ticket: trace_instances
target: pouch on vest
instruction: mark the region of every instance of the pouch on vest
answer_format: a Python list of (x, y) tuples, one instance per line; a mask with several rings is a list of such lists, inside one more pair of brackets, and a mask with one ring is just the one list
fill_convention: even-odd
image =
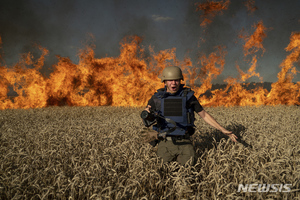
[[(162, 104), (162, 115), (166, 118), (170, 119), (176, 122), (176, 128), (168, 135), (184, 135), (186, 131), (186, 127), (183, 125), (187, 125), (187, 117), (187, 112), (185, 108), (186, 106), (186, 97), (178, 97), (170, 96), (167, 98), (163, 99)], [(170, 123), (168, 123), (164, 129), (166, 130), (174, 128), (174, 124)]]
[(175, 96), (173, 95), (162, 95), (164, 94), (161, 90), (155, 95), (160, 105), (160, 111), (162, 115), (166, 120), (158, 120), (158, 124), (152, 127), (153, 129), (161, 133), (165, 133), (168, 135), (184, 135), (192, 127), (194, 127), (194, 112), (192, 108), (187, 109), (187, 102), (193, 95), (195, 93), (188, 89), (183, 89), (180, 94)]

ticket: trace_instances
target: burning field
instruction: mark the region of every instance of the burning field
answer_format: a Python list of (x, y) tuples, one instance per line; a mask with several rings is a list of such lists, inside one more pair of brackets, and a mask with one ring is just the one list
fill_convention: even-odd
[[(270, 92), (261, 86), (250, 90), (245, 89), (247, 79), (257, 76), (260, 80), (264, 80), (256, 70), (257, 60), (266, 51), (262, 44), (267, 30), (262, 21), (253, 25), (253, 34), (241, 33), (238, 37), (243, 40), (243, 49), (245, 60), (251, 65), (245, 73), (237, 64), (238, 77), (229, 77), (224, 80), (226, 88), (212, 90), (212, 81), (218, 77), (223, 71), (225, 62), (226, 48), (222, 46), (215, 47), (215, 51), (208, 55), (201, 53), (196, 64), (188, 57), (181, 61), (176, 58), (176, 48), (155, 52), (151, 46), (147, 49), (151, 55), (146, 54), (146, 48), (140, 45), (142, 39), (137, 36), (127, 36), (120, 43), (120, 55), (116, 57), (95, 58), (94, 51), (95, 46), (91, 45), (80, 51), (79, 56), (79, 63), (75, 64), (68, 58), (57, 56), (59, 60), (53, 67), (53, 72), (46, 78), (40, 71), (44, 65), (45, 57), (49, 53), (47, 49), (39, 47), (41, 54), (39, 58), (34, 58), (32, 53), (23, 54), (19, 62), (13, 67), (0, 66), (0, 109), (21, 108), (41, 108), (49, 106), (65, 105), (74, 106), (101, 106), (105, 105), (138, 107), (146, 105), (147, 101), (156, 90), (162, 86), (159, 77), (163, 69), (168, 66), (180, 66), (185, 75), (185, 84), (193, 88), (201, 104), (205, 106), (219, 106), (274, 105), (300, 105), (300, 82), (294, 83), (293, 78), (298, 72), (296, 66), (299, 62), (300, 50), (300, 32), (291, 32), (290, 41), (286, 48), (287, 55), (280, 65), (281, 70), (277, 76), (278, 80), (271, 85)], [(203, 94), (208, 91), (212, 93), (208, 96)], [(13, 97), (7, 94), (14, 93)]]
[[(5, 53), (0, 51), (0, 199), (300, 199), (300, 157), (299, 138), (300, 122), (299, 118), (300, 92), (300, 82), (292, 82), (299, 72), (295, 66), (299, 66), (300, 50), (300, 32), (291, 32), (285, 49), (286, 56), (278, 67), (277, 81), (272, 83), (270, 90), (260, 86), (263, 82), (263, 77), (256, 71), (258, 60), (262, 59), (266, 50), (263, 44), (270, 27), (266, 27), (261, 19), (252, 25), (251, 30), (241, 30), (237, 39), (242, 42), (240, 49), (243, 54), (242, 58), (248, 67), (246, 71), (236, 63), (237, 77), (225, 77), (224, 87), (213, 89), (213, 83), (223, 72), (226, 61), (227, 47), (223, 45), (216, 46), (212, 52), (199, 52), (196, 61), (187, 55), (181, 60), (176, 57), (176, 48), (155, 51), (153, 46), (146, 47), (142, 45), (142, 36), (125, 36), (120, 43), (120, 55), (113, 57), (108, 56), (99, 58), (95, 55), (96, 45), (88, 45), (78, 52), (79, 62), (75, 63), (67, 57), (57, 56), (58, 62), (52, 66), (49, 76), (44, 75), (45, 59), (49, 53), (48, 49), (38, 45), (38, 53), (29, 52), (22, 54), (19, 61), (12, 66), (6, 66), (3, 61)], [(181, 167), (176, 162), (165, 164), (156, 156), (155, 150), (142, 137), (143, 125), (139, 115), (153, 93), (164, 85), (160, 82), (160, 75), (164, 67), (178, 65), (184, 72), (184, 84), (192, 88), (202, 106), (227, 129), (233, 131), (239, 138), (239, 142), (235, 144), (203, 122), (200, 118), (196, 120), (197, 129), (192, 139), (197, 153), (197, 161), (195, 166)], [(201, 12), (199, 27), (204, 29), (212, 23), (215, 18), (230, 8), (230, 0), (222, 1), (209, 1), (194, 4), (196, 12)], [(248, 0), (244, 3), (250, 14), (257, 10), (254, 1)], [(255, 88), (249, 88), (251, 77), (255, 77), (261, 81)], [(0, 49), (3, 41), (0, 35)]]
[[(279, 106), (239, 107), (213, 107), (205, 109), (211, 114), (226, 128), (233, 131), (241, 139), (235, 144), (219, 132), (211, 128), (198, 117), (196, 121), (197, 130), (192, 139), (198, 156), (196, 165), (192, 167), (182, 167), (175, 163), (164, 164), (156, 155), (155, 149), (141, 139), (142, 123), (139, 115), (142, 109), (135, 108), (113, 107), (54, 107), (35, 109), (9, 109), (0, 111), (1, 142), (0, 193), (0, 199), (298, 199), (300, 192), (300, 174), (299, 167), (300, 163), (299, 132), (300, 128), (299, 107), (295, 106), (277, 105)], [(265, 188), (259, 192), (257, 188), (252, 192), (237, 191), (239, 184), (278, 184), (277, 189)], [(290, 189), (280, 188), (279, 184), (287, 184)]]
[[(141, 38), (137, 37), (126, 37), (121, 43), (120, 56), (115, 58), (109, 57), (99, 59), (94, 57), (93, 47), (88, 47), (80, 52), (80, 60), (78, 64), (74, 64), (67, 58), (60, 58), (49, 78), (43, 76), (39, 71), (43, 66), (45, 57), (48, 52), (45, 48), (40, 47), (42, 53), (40, 58), (34, 60), (31, 53), (25, 54), (20, 61), (12, 68), (0, 67), (0, 109), (17, 108), (39, 108), (58, 105), (81, 106), (101, 106), (105, 105), (118, 106), (130, 106), (137, 107), (146, 105), (147, 101), (156, 90), (162, 86), (159, 76), (166, 66), (176, 65), (181, 67), (186, 75), (185, 83), (193, 88), (202, 105), (207, 106), (235, 106), (258, 105), (276, 105), (280, 104), (291, 105), (300, 105), (300, 82), (292, 83), (293, 78), (298, 72), (294, 64), (299, 63), (300, 47), (300, 33), (292, 33), (289, 44), (286, 49), (289, 53), (280, 66), (281, 70), (278, 74), (278, 81), (272, 84), (271, 92), (262, 87), (248, 90), (242, 85), (247, 85), (246, 80), (253, 76), (260, 77), (259, 73), (255, 72), (257, 57), (254, 53), (262, 49), (261, 41), (265, 36), (263, 24), (259, 22), (256, 26), (255, 32), (250, 36), (240, 36), (245, 38), (244, 52), (246, 56), (251, 55), (251, 65), (247, 72), (243, 72), (237, 65), (240, 76), (237, 78), (229, 77), (224, 81), (228, 87), (211, 91), (212, 96), (208, 97), (202, 94), (212, 89), (212, 80), (222, 73), (224, 67), (226, 51), (221, 47), (216, 48), (216, 51), (208, 55), (204, 55), (199, 58), (200, 67), (194, 66), (189, 57), (182, 61), (177, 60), (174, 48), (156, 53), (150, 48), (152, 55), (146, 58), (144, 54), (145, 49), (140, 46)], [(14, 98), (8, 95), (11, 88), (15, 94)]]

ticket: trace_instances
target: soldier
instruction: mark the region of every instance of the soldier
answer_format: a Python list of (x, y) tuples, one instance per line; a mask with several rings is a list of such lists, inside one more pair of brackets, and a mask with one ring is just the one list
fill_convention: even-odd
[(165, 87), (160, 89), (151, 97), (145, 110), (149, 113), (155, 113), (156, 119), (156, 124), (153, 125), (153, 129), (155, 130), (158, 137), (157, 143), (158, 143), (157, 155), (163, 159), (163, 162), (169, 162), (176, 159), (179, 164), (183, 165), (187, 163), (190, 159), (193, 166), (195, 160), (195, 153), (194, 148), (190, 139), (190, 136), (194, 134), (195, 130), (194, 121), (194, 111), (206, 122), (226, 135), (229, 136), (232, 141), (236, 142), (237, 136), (224, 128), (209, 114), (202, 107), (195, 96), (193, 91), (181, 84), (181, 80), (184, 80), (181, 69), (175, 65), (170, 67), (166, 67), (163, 71), (161, 80), (165, 85)]

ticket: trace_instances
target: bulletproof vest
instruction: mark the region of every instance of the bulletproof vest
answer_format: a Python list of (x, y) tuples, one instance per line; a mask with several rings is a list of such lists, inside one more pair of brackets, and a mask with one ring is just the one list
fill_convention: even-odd
[(157, 91), (154, 95), (155, 96), (154, 101), (159, 113), (162, 117), (159, 118), (157, 124), (153, 126), (153, 129), (161, 133), (167, 132), (167, 135), (184, 135), (189, 127), (194, 127), (194, 112), (193, 108), (187, 108), (187, 102), (195, 93), (189, 88), (183, 88), (183, 84), (179, 91), (174, 95), (167, 93), (165, 88)]

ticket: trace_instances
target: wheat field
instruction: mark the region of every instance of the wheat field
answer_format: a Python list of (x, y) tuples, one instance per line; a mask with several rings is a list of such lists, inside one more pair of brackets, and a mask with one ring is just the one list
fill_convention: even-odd
[[(160, 158), (156, 157), (155, 149), (145, 142), (141, 136), (143, 126), (140, 116), (141, 108), (107, 107), (52, 107), (37, 109), (30, 109), (0, 110), (0, 150), (0, 199), (131, 199), (300, 199), (300, 118), (300, 106), (278, 106), (242, 107), (218, 107), (206, 109), (219, 123), (239, 136), (239, 143), (234, 143), (197, 117), (196, 123), (197, 129), (192, 139), (197, 153), (197, 163), (193, 166), (182, 167), (175, 162), (163, 164)], [(291, 192), (238, 192), (238, 184), (264, 184), (291, 184)]]

